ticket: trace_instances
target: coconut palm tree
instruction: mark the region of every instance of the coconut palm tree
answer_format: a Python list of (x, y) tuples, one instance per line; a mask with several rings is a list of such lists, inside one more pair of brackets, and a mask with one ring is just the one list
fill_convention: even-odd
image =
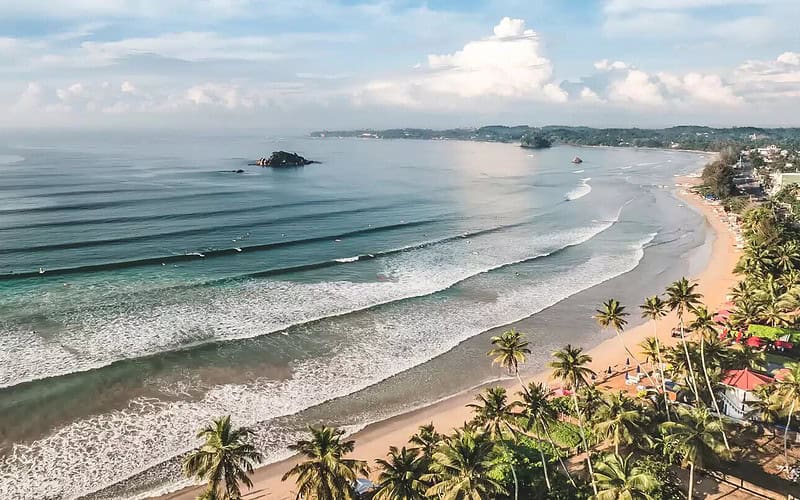
[(442, 437), (435, 429), (433, 423), (420, 426), (417, 433), (411, 436), (409, 443), (416, 446), (413, 447), (422, 453), (422, 457), (429, 462), (432, 458), (433, 454), (441, 441)]
[(417, 449), (398, 448), (391, 446), (386, 460), (380, 459), (376, 460), (381, 470), (378, 479), (378, 490), (373, 497), (374, 500), (422, 500), (426, 498), (425, 493), (430, 486), (421, 479), (428, 471), (428, 464), (424, 458)]
[[(626, 317), (630, 315), (625, 310), (625, 306), (621, 305), (616, 299), (609, 299), (603, 303), (601, 308), (596, 310), (594, 318), (603, 329), (612, 328), (628, 356), (633, 359), (640, 371), (642, 371), (641, 365), (636, 357), (627, 346), (621, 334), (627, 324)], [(645, 372), (650, 379), (652, 384), (655, 386), (655, 382), (645, 369)]]
[(622, 391), (608, 393), (605, 398), (605, 403), (599, 410), (594, 428), (596, 432), (614, 445), (615, 453), (618, 454), (620, 445), (631, 445), (646, 434), (643, 427), (646, 423), (643, 413), (636, 405), (632, 399), (625, 395)]
[[(495, 442), (503, 441), (504, 431), (508, 433), (516, 443), (516, 428), (518, 415), (513, 412), (518, 403), (508, 403), (506, 389), (502, 387), (495, 387), (486, 389), (485, 394), (480, 394), (475, 398), (480, 402), (477, 404), (473, 403), (465, 406), (473, 409), (475, 415), (473, 422), (484, 429)], [(515, 489), (515, 499), (517, 498), (518, 486), (516, 471), (513, 464), (509, 464), (514, 479)]]
[(253, 431), (247, 428), (233, 428), (230, 422), (230, 415), (214, 420), (198, 432), (197, 437), (205, 440), (202, 445), (188, 454), (183, 463), (183, 473), (188, 477), (197, 478), (207, 483), (205, 495), (209, 498), (220, 498), (219, 487), (223, 485), (224, 498), (234, 500), (241, 498), (240, 482), (249, 488), (253, 486), (249, 474), (253, 474), (254, 466), (262, 461), (262, 455), (248, 441), (254, 436)]
[(495, 444), (486, 432), (478, 430), (459, 429), (451, 436), (446, 437), (434, 455), (429, 474), (423, 475), (422, 480), (432, 483), (426, 492), (427, 497), (436, 497), (449, 500), (477, 500), (494, 497), (499, 494), (507, 494), (502, 485), (491, 478), (499, 466), (495, 462)]
[(658, 479), (647, 471), (635, 465), (631, 453), (624, 457), (616, 453), (607, 455), (598, 463), (594, 478), (598, 486), (599, 492), (594, 498), (598, 500), (654, 500), (650, 492), (658, 486)]
[[(690, 329), (699, 333), (700, 355), (704, 378), (715, 411), (721, 423), (722, 416), (712, 384), (705, 355), (705, 347), (709, 339), (718, 339), (714, 321), (712, 316), (704, 305), (700, 304), (693, 307), (692, 311), (695, 316), (695, 320), (690, 325)], [(723, 429), (722, 434), (724, 444), (727, 450), (730, 450), (726, 435)], [(698, 399), (697, 404), (703, 403)]]
[[(543, 384), (538, 382), (531, 382), (525, 391), (518, 393), (521, 399), (521, 411), (520, 415), (523, 429), (527, 432), (531, 432), (540, 437), (545, 435), (553, 450), (559, 450), (549, 433), (549, 427), (558, 417), (558, 413), (550, 401), (553, 391)], [(539, 447), (540, 456), (548, 491), (551, 489), (547, 468), (547, 464), (543, 449)], [(560, 454), (556, 451), (556, 455), (561, 466), (572, 484), (576, 485)]]
[(730, 319), (731, 323), (739, 327), (744, 327), (759, 320), (763, 313), (764, 306), (751, 298), (747, 299), (743, 299), (736, 304), (736, 308), (732, 312), (729, 319)]
[(697, 407), (690, 409), (681, 406), (677, 412), (677, 422), (665, 422), (661, 424), (662, 431), (671, 438), (681, 457), (683, 466), (689, 466), (690, 470), (688, 498), (692, 499), (694, 480), (694, 471), (696, 467), (703, 468), (714, 464), (721, 458), (727, 458), (731, 455), (720, 439), (723, 431), (723, 424), (711, 416), (705, 407)]
[(342, 441), (345, 431), (325, 426), (308, 426), (312, 439), (299, 441), (295, 444), (289, 446), (290, 450), (298, 453), (308, 459), (292, 467), (282, 478), (282, 482), (293, 476), (297, 476), (296, 483), (298, 490), (298, 497), (310, 500), (324, 500), (334, 498), (344, 500), (355, 500), (355, 494), (353, 486), (359, 474), (369, 474), (369, 468), (365, 461), (342, 458), (353, 451), (355, 444), (354, 440)]
[(493, 357), (493, 364), (497, 364), (505, 368), (510, 375), (515, 375), (523, 389), (526, 389), (519, 374), (519, 365), (524, 363), (527, 355), (531, 352), (528, 347), (529, 343), (524, 340), (525, 334), (511, 329), (498, 336), (494, 336), (490, 339), (494, 347), (486, 355)]
[(780, 305), (775, 303), (771, 303), (764, 306), (761, 310), (758, 319), (762, 322), (774, 327), (786, 326), (790, 323), (789, 318)]
[(776, 400), (780, 401), (784, 411), (788, 406), (787, 422), (784, 434), (784, 451), (786, 462), (786, 472), (789, 473), (788, 438), (789, 429), (794, 412), (800, 405), (800, 363), (794, 362), (785, 364), (786, 370), (778, 377), (774, 383), (774, 393)]
[(661, 382), (661, 390), (664, 400), (667, 419), (670, 420), (669, 401), (666, 389), (662, 358), (659, 339), (657, 329), (656, 322), (666, 316), (668, 312), (668, 305), (662, 300), (660, 296), (657, 295), (646, 298), (645, 303), (639, 306), (642, 318), (648, 319), (652, 322), (653, 328), (653, 337), (655, 346), (656, 358), (658, 362), (659, 371)]
[(725, 368), (737, 370), (743, 369), (762, 370), (765, 365), (766, 361), (764, 353), (744, 344), (734, 344), (728, 348), (727, 355), (725, 362)]
[(800, 248), (797, 243), (798, 242), (792, 240), (777, 246), (773, 264), (784, 273), (787, 273), (797, 268), (800, 263)]
[(475, 412), (474, 422), (480, 426), (482, 426), (492, 439), (496, 441), (502, 440), (506, 432), (516, 440), (515, 434), (516, 416), (512, 411), (517, 405), (508, 402), (506, 388), (498, 387), (487, 388), (484, 392), (476, 396), (477, 403), (472, 403), (465, 405)]
[(590, 449), (587, 443), (583, 419), (578, 403), (577, 390), (582, 386), (588, 385), (587, 379), (596, 373), (585, 365), (593, 361), (589, 355), (583, 354), (582, 348), (572, 346), (568, 343), (564, 348), (553, 353), (555, 360), (549, 363), (549, 367), (553, 370), (552, 374), (553, 378), (560, 379), (564, 387), (572, 392), (572, 400), (578, 420), (580, 433), (583, 447), (587, 455), (587, 462), (593, 490), (596, 495), (597, 489), (594, 480)]
[(691, 283), (684, 277), (670, 285), (666, 290), (668, 307), (677, 313), (679, 324), (681, 340), (689, 371), (689, 381), (698, 402), (700, 399), (695, 376), (690, 359), (686, 342), (684, 328), (684, 314), (699, 303), (702, 295), (696, 291), (697, 283)]

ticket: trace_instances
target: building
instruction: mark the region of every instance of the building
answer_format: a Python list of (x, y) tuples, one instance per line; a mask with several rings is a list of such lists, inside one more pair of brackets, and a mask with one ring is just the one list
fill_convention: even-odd
[(774, 379), (770, 376), (754, 372), (748, 369), (741, 370), (730, 370), (726, 372), (720, 383), (724, 388), (724, 392), (721, 399), (722, 406), (721, 411), (729, 417), (739, 420), (748, 420), (750, 412), (754, 409), (751, 404), (759, 399), (753, 391), (759, 386), (771, 383)]
[(794, 184), (800, 184), (800, 173), (794, 172), (787, 172), (783, 173), (776, 173), (771, 176), (773, 181), (771, 189), (769, 194), (772, 195), (778, 192), (783, 187), (787, 185)]

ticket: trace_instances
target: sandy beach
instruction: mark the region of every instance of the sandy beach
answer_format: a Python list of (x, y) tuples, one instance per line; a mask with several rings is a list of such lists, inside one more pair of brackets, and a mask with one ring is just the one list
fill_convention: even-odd
[[(375, 459), (384, 457), (390, 446), (403, 446), (420, 425), (433, 422), (439, 432), (449, 432), (471, 418), (470, 410), (465, 407), (483, 387), (479, 387), (472, 390), (460, 393), (437, 403), (368, 426), (351, 437), (357, 442), (353, 457), (366, 460), (373, 464)], [(704, 214), (716, 236), (709, 261), (705, 269), (697, 275), (689, 278), (699, 281), (699, 290), (703, 295), (704, 302), (712, 309), (724, 303), (728, 289), (737, 281), (732, 271), (738, 257), (733, 233), (712, 206), (706, 203), (696, 195), (682, 194), (679, 186), (679, 196)], [(254, 487), (243, 497), (249, 499), (293, 499), (295, 495), (292, 481), (282, 482), (281, 477), (297, 459), (290, 459), (259, 468), (253, 476)], [(608, 332), (603, 342), (587, 351), (594, 358), (590, 367), (600, 374), (610, 366), (623, 370), (626, 357), (618, 339)], [(624, 332), (625, 342), (636, 352), (635, 345), (647, 336), (653, 335), (653, 327), (650, 322)], [(671, 314), (657, 324), (658, 335), (664, 344), (671, 344), (677, 340), (670, 337), (669, 332), (677, 323), (676, 317)], [(196, 498), (199, 488), (188, 488), (160, 498), (186, 500)], [(554, 388), (558, 382), (549, 381), (549, 372), (541, 372), (530, 379), (546, 381)], [(504, 385), (515, 393), (518, 389), (516, 381), (509, 380), (491, 385)], [(632, 315), (638, 315), (638, 306), (630, 303), (627, 308)], [(699, 179), (679, 178), (676, 183), (696, 183)]]

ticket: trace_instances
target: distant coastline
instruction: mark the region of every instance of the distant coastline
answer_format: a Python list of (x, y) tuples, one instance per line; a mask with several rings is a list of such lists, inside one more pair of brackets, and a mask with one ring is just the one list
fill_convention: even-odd
[(487, 142), (520, 143), (524, 137), (534, 135), (544, 136), (555, 144), (564, 144), (573, 146), (666, 149), (674, 151), (705, 152), (715, 152), (730, 144), (747, 144), (759, 146), (777, 142), (800, 147), (800, 128), (770, 128), (748, 127), (716, 128), (701, 126), (680, 126), (657, 129), (623, 128), (602, 128), (559, 126), (532, 127), (525, 125), (513, 126), (492, 125), (474, 128), (441, 129), (443, 130), (411, 128), (381, 129), (327, 130), (311, 132), (311, 137), (326, 138), (401, 139), (434, 140), (453, 140)]

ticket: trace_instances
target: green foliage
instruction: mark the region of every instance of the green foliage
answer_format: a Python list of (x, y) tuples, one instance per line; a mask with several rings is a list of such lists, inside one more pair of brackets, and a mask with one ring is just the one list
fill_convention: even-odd
[(682, 500), (684, 496), (679, 486), (681, 481), (667, 462), (657, 457), (647, 455), (640, 458), (637, 462), (638, 467), (655, 478), (658, 484), (651, 492), (651, 496), (656, 499), (663, 500)]
[[(511, 466), (513, 466), (519, 485), (519, 499), (588, 499), (590, 491), (583, 485), (579, 484), (578, 490), (570, 484), (568, 480), (562, 473), (555, 470), (555, 459), (549, 444), (523, 435), (517, 442), (505, 441), (498, 446), (495, 462), (496, 467), (491, 472), (491, 478), (503, 485), (508, 494), (496, 496), (497, 500), (513, 500), (514, 482)], [(541, 464), (540, 445), (546, 457), (552, 491), (548, 492)]]
[(724, 200), (723, 206), (726, 211), (738, 214), (743, 214), (750, 204), (749, 197), (747, 196), (732, 196)]
[(549, 427), (549, 432), (554, 442), (558, 445), (565, 448), (572, 449), (576, 448), (581, 444), (581, 439), (579, 429), (577, 425), (563, 421), (555, 421)]
[(249, 441), (254, 437), (254, 432), (247, 428), (232, 428), (229, 415), (215, 420), (198, 432), (197, 437), (204, 440), (203, 445), (189, 453), (183, 462), (183, 472), (186, 476), (200, 479), (208, 484), (202, 496), (207, 499), (221, 498), (234, 499), (241, 498), (240, 482), (247, 487), (253, 487), (249, 475), (253, 473), (255, 464), (261, 463), (262, 456)]
[(703, 183), (713, 195), (720, 199), (726, 199), (735, 193), (736, 189), (733, 181), (734, 173), (732, 166), (721, 161), (716, 161), (706, 165), (703, 171), (702, 176)]
[(787, 328), (781, 328), (763, 325), (750, 324), (747, 331), (751, 335), (770, 340), (775, 340), (784, 335), (790, 335), (790, 342), (800, 342), (800, 331)]
[(540, 149), (550, 148), (552, 145), (552, 140), (541, 132), (533, 132), (523, 136), (520, 141), (520, 145), (525, 148)]

